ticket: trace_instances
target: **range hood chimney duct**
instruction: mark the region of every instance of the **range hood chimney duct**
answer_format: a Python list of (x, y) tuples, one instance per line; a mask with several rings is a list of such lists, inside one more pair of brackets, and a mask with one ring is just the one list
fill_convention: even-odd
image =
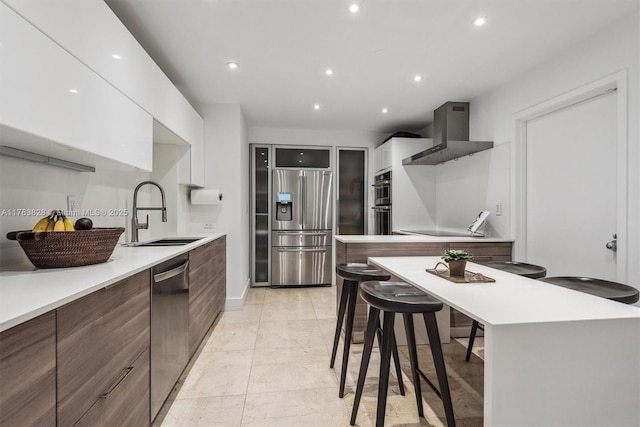
[(483, 141), (469, 141), (469, 102), (447, 102), (434, 111), (433, 133), (434, 145), (430, 148), (414, 155), (403, 160), (403, 165), (434, 165), (485, 150), (493, 148), (493, 142)]

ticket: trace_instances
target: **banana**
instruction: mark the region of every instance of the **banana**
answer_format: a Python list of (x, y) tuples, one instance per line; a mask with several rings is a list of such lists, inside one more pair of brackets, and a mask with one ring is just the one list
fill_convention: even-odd
[(65, 215), (63, 211), (59, 211), (59, 215), (63, 222), (64, 226), (64, 231), (75, 231), (75, 227), (73, 222)]
[(65, 231), (75, 231), (75, 227), (74, 224), (68, 217), (64, 216), (63, 215), (63, 219), (64, 227)]
[(50, 231), (54, 231), (55, 223), (56, 225), (55, 216), (53, 215), (49, 217), (49, 219), (47, 227), (45, 231), (50, 232)]
[(53, 231), (65, 231), (65, 229), (64, 220), (61, 218), (63, 217), (58, 217), (54, 224), (54, 228)]
[(41, 232), (46, 231), (50, 218), (49, 216), (44, 216), (46, 217), (41, 218), (35, 225), (32, 230), (34, 232)]

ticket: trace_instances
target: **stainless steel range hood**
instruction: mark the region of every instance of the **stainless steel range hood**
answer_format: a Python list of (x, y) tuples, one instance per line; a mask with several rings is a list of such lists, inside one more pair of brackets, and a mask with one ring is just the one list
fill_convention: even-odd
[(416, 154), (403, 160), (403, 165), (434, 165), (485, 150), (493, 148), (493, 142), (485, 141), (469, 141), (469, 102), (447, 102), (434, 111), (433, 134), (434, 142), (434, 146)]

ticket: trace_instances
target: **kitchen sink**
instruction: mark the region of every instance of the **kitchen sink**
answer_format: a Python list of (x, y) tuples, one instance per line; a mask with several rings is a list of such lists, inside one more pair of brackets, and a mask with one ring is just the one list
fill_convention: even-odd
[(175, 238), (164, 238), (143, 242), (135, 243), (133, 242), (124, 244), (127, 246), (146, 247), (169, 246), (182, 246), (196, 241), (202, 239), (202, 237), (187, 238), (183, 237), (177, 237)]

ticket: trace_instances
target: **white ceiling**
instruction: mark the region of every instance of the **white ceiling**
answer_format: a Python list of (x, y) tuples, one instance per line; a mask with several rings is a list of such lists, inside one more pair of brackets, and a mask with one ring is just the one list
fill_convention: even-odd
[[(108, 4), (184, 95), (195, 105), (207, 103), (229, 103), (241, 105), (248, 127), (269, 127), (366, 130), (387, 133), (400, 130), (416, 131), (432, 121), (432, 110), (447, 101), (468, 101), (504, 83), (621, 18), (639, 5), (637, 0), (359, 0), (361, 11), (356, 14), (348, 13), (346, 0), (105, 0)], [(472, 20), (479, 15), (487, 15), (488, 21), (484, 27), (473, 27)], [(239, 62), (240, 68), (232, 72), (226, 65), (230, 61)], [(328, 66), (336, 71), (330, 78), (323, 73)], [(414, 83), (414, 74), (424, 75), (423, 81)], [(315, 102), (323, 106), (318, 112), (313, 109)], [(387, 114), (380, 113), (383, 107), (390, 109)]]

